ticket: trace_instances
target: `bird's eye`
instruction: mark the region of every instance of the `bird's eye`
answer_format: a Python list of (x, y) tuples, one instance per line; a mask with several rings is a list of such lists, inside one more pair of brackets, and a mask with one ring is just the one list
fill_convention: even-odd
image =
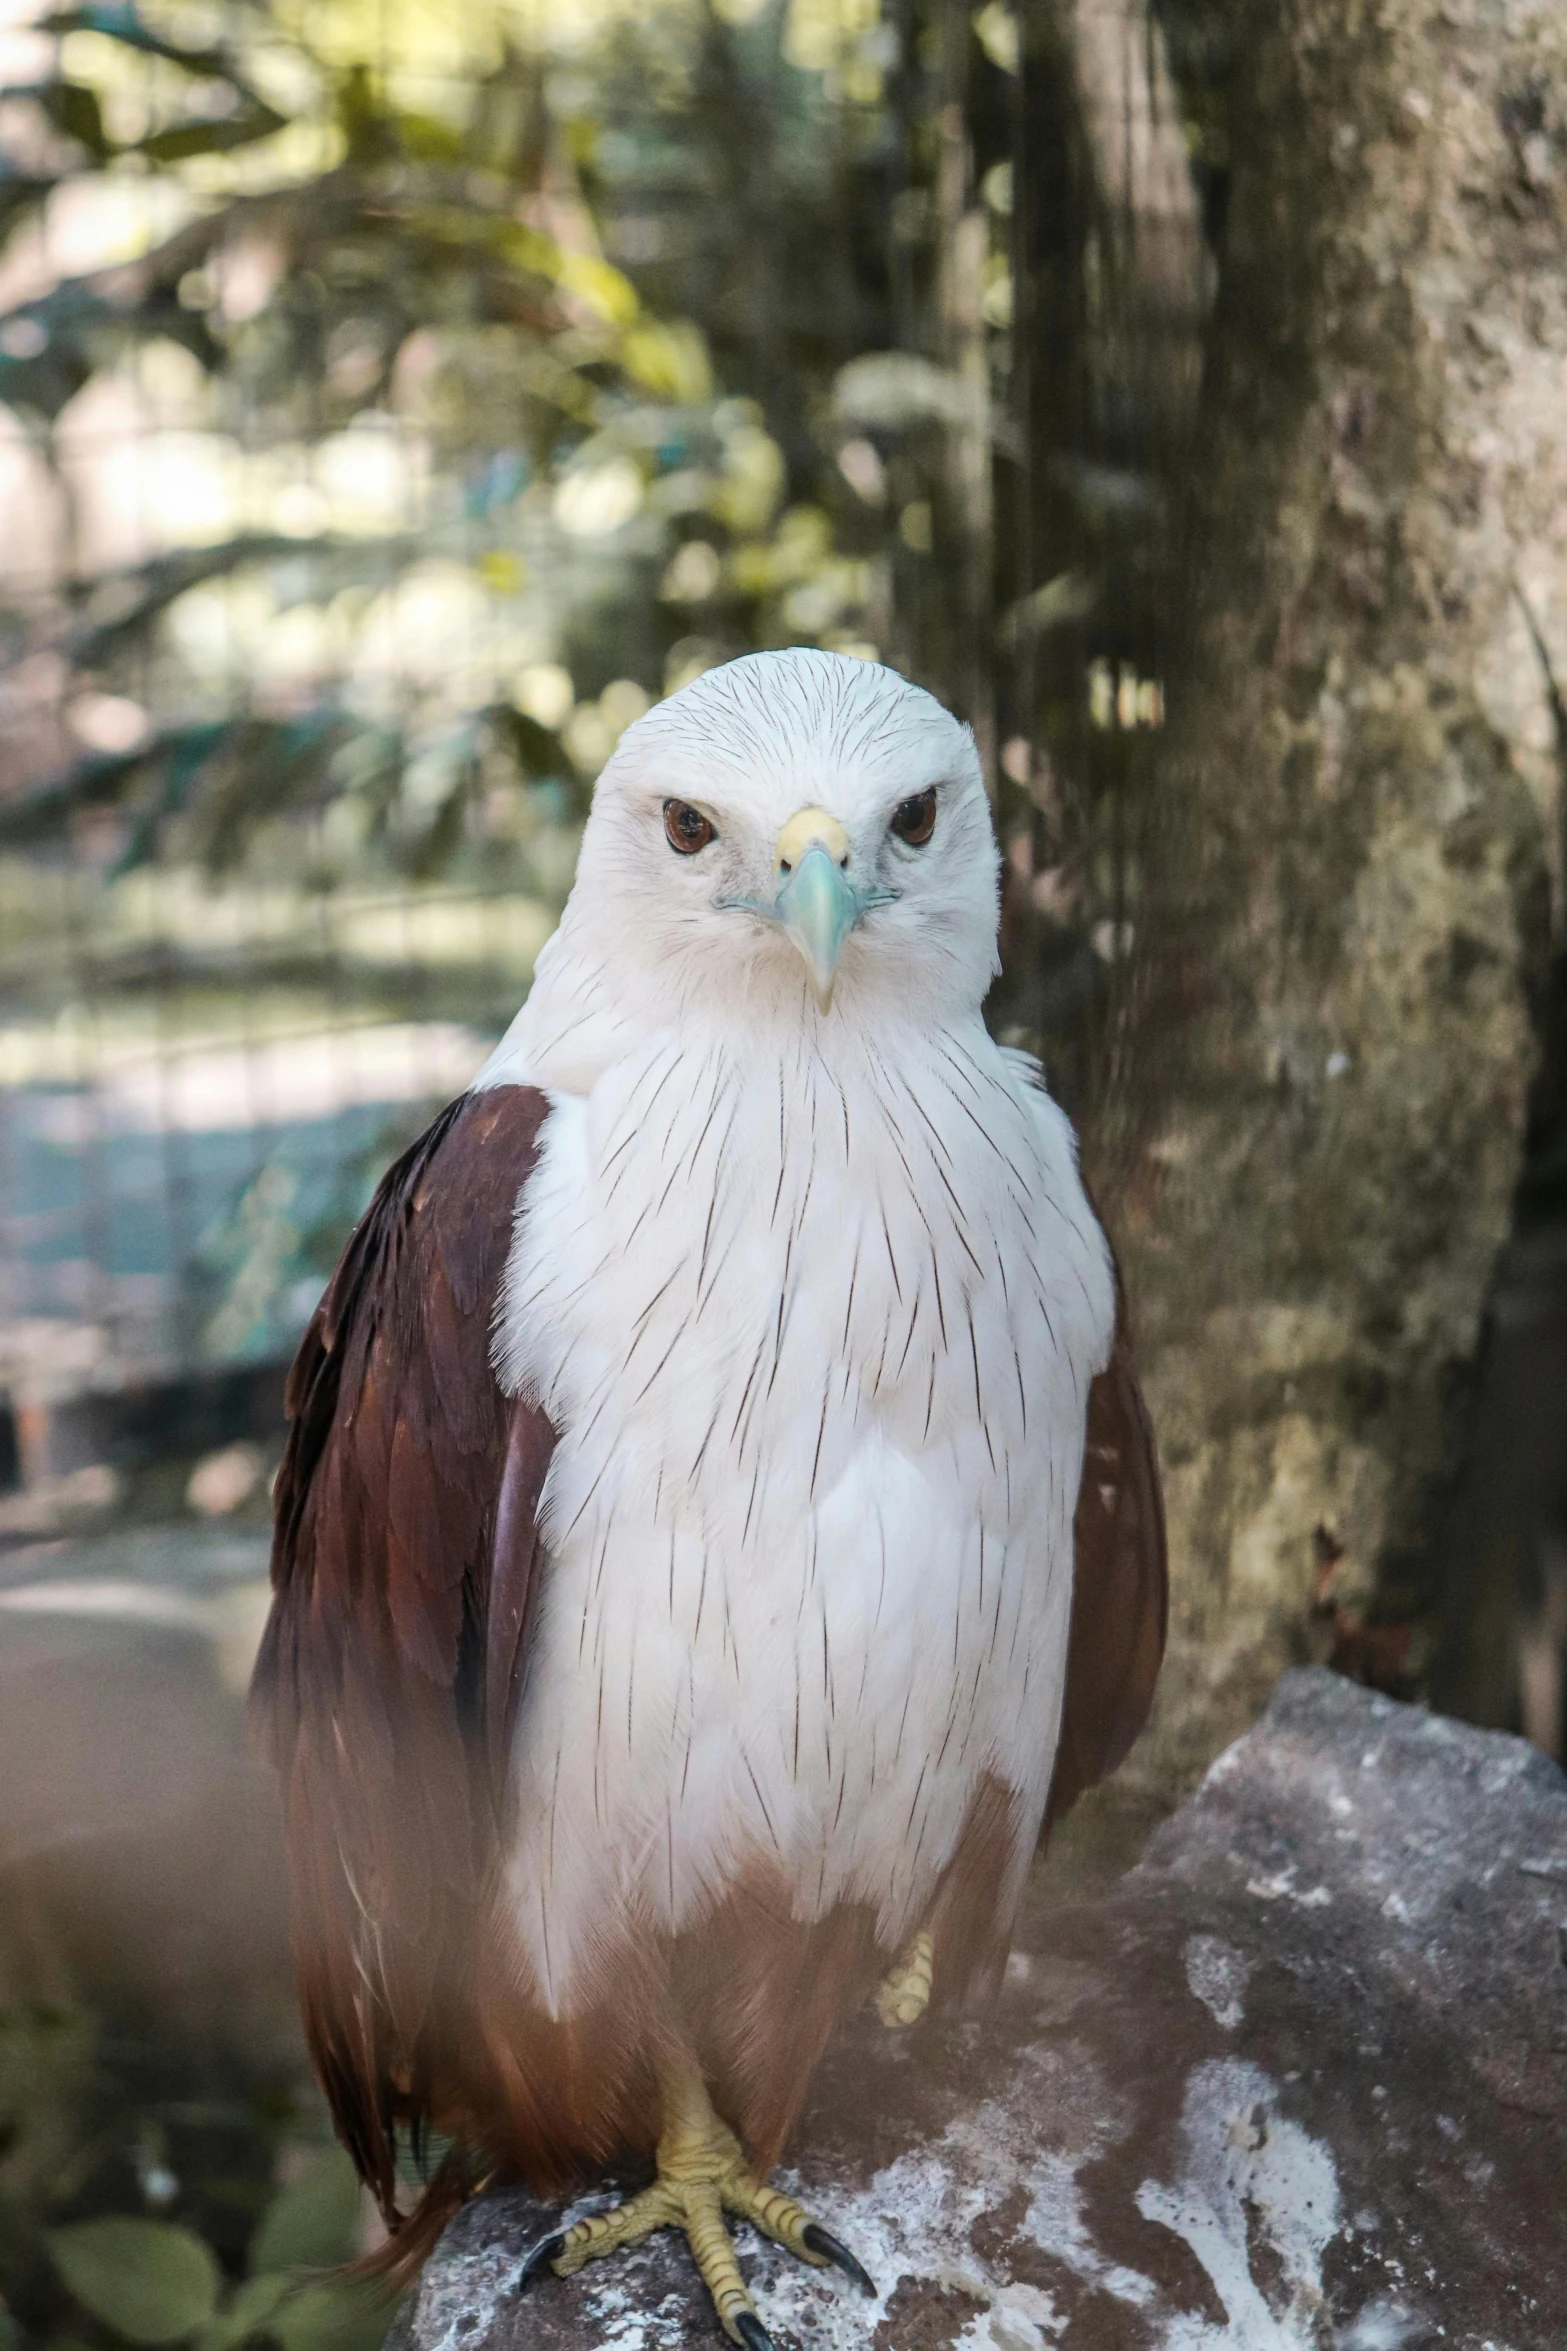
[(679, 855), (688, 856), (696, 854), (717, 837), (714, 825), (695, 806), (675, 798), (668, 798), (663, 803), (664, 827), (669, 844)]
[(907, 798), (897, 805), (890, 820), (890, 829), (895, 836), (911, 847), (922, 847), (931, 839), (935, 823), (937, 799), (936, 787), (932, 786), (920, 794)]

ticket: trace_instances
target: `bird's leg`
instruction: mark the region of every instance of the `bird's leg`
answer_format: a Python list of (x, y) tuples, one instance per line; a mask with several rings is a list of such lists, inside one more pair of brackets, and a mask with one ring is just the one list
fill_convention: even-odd
[(682, 2228), (727, 2336), (750, 2351), (770, 2351), (770, 2342), (744, 2284), (723, 2214), (744, 2218), (811, 2266), (837, 2265), (868, 2293), (876, 2290), (860, 2264), (795, 2202), (757, 2179), (747, 2164), (739, 2141), (715, 2112), (695, 2059), (685, 2055), (661, 2067), (662, 2122), (653, 2184), (611, 2212), (590, 2216), (544, 2239), (528, 2256), (520, 2283), (524, 2285), (546, 2265), (562, 2277), (669, 2224)]
[(875, 1996), (876, 2009), (881, 2022), (889, 2028), (907, 2028), (918, 2022), (925, 2014), (931, 1996), (934, 1954), (933, 1935), (927, 1927), (916, 1932), (902, 1956), (882, 1981)]

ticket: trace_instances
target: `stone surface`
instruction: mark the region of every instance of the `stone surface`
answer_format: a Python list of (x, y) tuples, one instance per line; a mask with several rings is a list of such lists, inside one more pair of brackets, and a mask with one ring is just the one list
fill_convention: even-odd
[[(1328, 2351), (1550, 2351), (1567, 2340), (1567, 1780), (1536, 1750), (1374, 1696), (1322, 1671), (1286, 1675), (1259, 1725), (1230, 1749), (1108, 1893), (1074, 1890), (1059, 1856), (1040, 1872), (995, 2018), (893, 2036), (859, 2023), (823, 2070), (784, 2180), (857, 2250), (882, 2289), (875, 2303), (746, 2239), (741, 2256), (778, 2349), (934, 2351)], [(656, 2351), (720, 2339), (681, 2244), (667, 2237), (571, 2281), (515, 2292), (521, 2255), (552, 2218), (520, 2193), (495, 2193), (458, 2215), (398, 2326), (394, 2351)]]

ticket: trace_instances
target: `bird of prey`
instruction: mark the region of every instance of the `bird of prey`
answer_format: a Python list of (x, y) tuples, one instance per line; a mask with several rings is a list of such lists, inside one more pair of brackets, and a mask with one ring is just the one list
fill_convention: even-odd
[[(973, 737), (929, 695), (873, 663), (798, 649), (744, 658), (703, 675), (630, 727), (599, 778), (572, 893), (522, 1012), (477, 1080), (386, 1175), (306, 1332), (287, 1388), (291, 1428), (277, 1492), (273, 1605), (255, 1688), (283, 1779), (301, 1998), (313, 2058), (338, 2126), (407, 2266), (478, 2181), (509, 2176), (555, 2194), (615, 2157), (652, 2158), (646, 2189), (548, 2236), (532, 2262), (564, 2276), (666, 2224), (683, 2228), (729, 2339), (768, 2351), (725, 2224), (741, 2217), (803, 2259), (869, 2283), (851, 2252), (768, 2179), (838, 2019), (871, 1996), (892, 2028), (996, 1980), (1041, 1828), (1120, 1758), (1145, 1717), (1165, 1638), (1165, 1564), (1158, 1476), (1107, 1244), (1080, 1182), (1072, 1133), (1031, 1059), (993, 1043), (980, 1009), (997, 964), (998, 854)], [(397, 2205), (398, 2143), (435, 2134), (453, 2142), (412, 2213)]]

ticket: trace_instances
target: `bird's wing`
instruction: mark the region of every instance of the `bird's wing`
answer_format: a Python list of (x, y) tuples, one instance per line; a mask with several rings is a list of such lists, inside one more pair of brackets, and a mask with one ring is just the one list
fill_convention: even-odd
[(274, 1599), (252, 1695), (280, 1769), (292, 1876), (296, 1951), (307, 2038), (341, 2135), (388, 2214), (393, 2206), (396, 2125), (425, 2123), (441, 2053), (462, 2030), (463, 1946), (495, 1867), (504, 1805), (505, 1762), (541, 1559), (535, 1516), (554, 1438), (542, 1413), (501, 1393), (490, 1363), (491, 1321), (520, 1193), (535, 1160), (546, 1099), (528, 1087), (501, 1087), (456, 1101), (387, 1173), (302, 1340), (287, 1386), (290, 1433), (275, 1492)]
[(1165, 1645), (1168, 1609), (1167, 1561), (1161, 1488), (1153, 1433), (1136, 1374), (1124, 1306), (1118, 1291), (1116, 1329), (1110, 1361), (1090, 1389), (1084, 1462), (1076, 1514), (1074, 1584), (1062, 1722), (1047, 1819), (1058, 1820), (1088, 1787), (1107, 1776), (1121, 1762), (1147, 1718)]

